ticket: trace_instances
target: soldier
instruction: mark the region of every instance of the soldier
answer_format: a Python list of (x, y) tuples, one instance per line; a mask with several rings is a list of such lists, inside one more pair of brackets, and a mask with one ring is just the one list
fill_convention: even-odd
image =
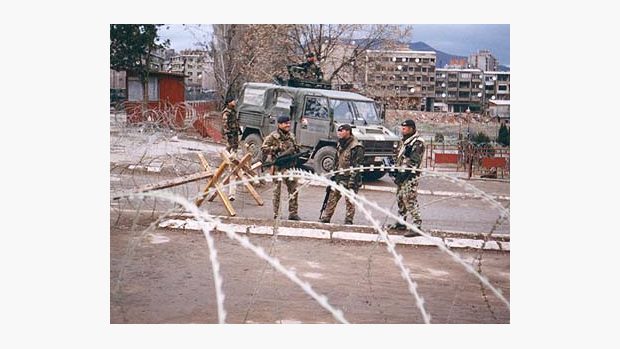
[(307, 61), (298, 65), (303, 70), (301, 78), (307, 80), (314, 80), (318, 81), (322, 80), (323, 74), (320, 68), (317, 63), (317, 59), (314, 53), (307, 53)]
[[(277, 129), (266, 137), (261, 147), (262, 152), (267, 162), (273, 161), (279, 156), (296, 153), (299, 152), (299, 146), (296, 142), (294, 136), (290, 132), (291, 123), (289, 116), (279, 116), (277, 119)], [(283, 180), (287, 188), (289, 199), (289, 220), (300, 220), (298, 213), (298, 200), (296, 191), (298, 186), (296, 179), (291, 179), (287, 178)], [(273, 196), (273, 202), (274, 220), (278, 217), (280, 201), (280, 196), (282, 181), (276, 181)], [(295, 162), (282, 166), (274, 166), (274, 170), (279, 173), (283, 172), (287, 169), (294, 166)]]
[[(363, 146), (352, 133), (352, 127), (348, 124), (342, 124), (337, 130), (338, 144), (335, 159), (335, 163), (338, 169), (344, 169), (361, 166), (364, 159), (364, 150)], [(335, 181), (339, 184), (357, 193), (361, 184), (361, 173), (356, 172), (350, 173), (340, 173), (335, 176)], [(341, 196), (341, 192), (331, 189), (324, 216), (320, 220), (324, 223), (329, 223), (334, 213), (337, 203)], [(353, 219), (355, 212), (355, 205), (347, 198), (345, 198), (346, 204), (346, 214), (344, 224), (353, 224)]]
[[(407, 214), (411, 215), (414, 224), (420, 229), (422, 222), (417, 199), (417, 195), (419, 172), (411, 171), (397, 172), (394, 175), (394, 181), (397, 186), (398, 211), (403, 220), (406, 220)], [(396, 166), (412, 168), (420, 168), (424, 154), (425, 148), (424, 142), (417, 131), (414, 120), (409, 119), (401, 123), (402, 135), (402, 140), (397, 153)], [(405, 230), (406, 226), (397, 222), (390, 227), (391, 229)], [(406, 237), (413, 237), (421, 235), (411, 229), (403, 235)]]
[(241, 133), (238, 116), (235, 109), (236, 105), (235, 99), (230, 97), (226, 99), (225, 108), (222, 112), (222, 125), (223, 133), (226, 137), (227, 141), (227, 145), (226, 150), (230, 152), (231, 150), (236, 152), (238, 148), (239, 144), (239, 136)]

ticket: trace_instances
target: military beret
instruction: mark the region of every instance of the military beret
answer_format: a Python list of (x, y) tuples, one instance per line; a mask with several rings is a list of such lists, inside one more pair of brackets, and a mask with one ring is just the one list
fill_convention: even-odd
[(283, 115), (282, 115), (277, 118), (277, 123), (285, 123), (290, 121), (290, 120), (289, 116)]
[(409, 126), (415, 128), (416, 126), (414, 121), (410, 119), (409, 119), (405, 120), (405, 121), (401, 123), (401, 126)]
[(315, 54), (312, 52), (309, 53), (305, 56), (309, 58), (311, 57), (315, 57)]
[(233, 97), (227, 97), (225, 101), (225, 103), (226, 105), (235, 100), (235, 98)]
[(339, 131), (346, 130), (350, 132), (352, 131), (352, 129), (351, 125), (347, 124), (343, 124), (339, 126), (337, 130)]

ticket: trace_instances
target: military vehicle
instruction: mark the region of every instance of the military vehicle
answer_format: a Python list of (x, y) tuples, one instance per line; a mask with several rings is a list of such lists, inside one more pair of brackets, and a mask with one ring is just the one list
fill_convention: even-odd
[[(382, 125), (383, 118), (378, 112), (374, 101), (357, 93), (331, 90), (331, 86), (321, 82), (310, 82), (298, 81), (294, 86), (265, 83), (244, 83), (236, 103), (243, 132), (242, 137), (255, 162), (262, 159), (260, 148), (264, 138), (276, 128), (276, 119), (283, 114), (291, 117), (291, 129), (303, 150), (311, 150), (309, 157), (300, 159), (302, 164), (312, 159), (314, 171), (319, 174), (333, 170), (337, 140), (336, 131), (339, 125), (346, 123), (353, 125), (353, 133), (364, 146), (365, 150), (364, 165), (380, 165), (393, 158), (399, 142), (399, 137)], [(385, 173), (377, 171), (365, 171), (363, 175), (365, 181), (380, 179)]]

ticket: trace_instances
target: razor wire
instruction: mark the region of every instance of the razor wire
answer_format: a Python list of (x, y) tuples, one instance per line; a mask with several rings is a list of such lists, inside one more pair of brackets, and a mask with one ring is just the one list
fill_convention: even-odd
[[(155, 132), (149, 133), (138, 127), (133, 127), (117, 133), (118, 141), (110, 144), (112, 153), (115, 147), (120, 151), (127, 149), (135, 150), (136, 146), (140, 149), (138, 162), (111, 163), (111, 174), (122, 177), (121, 181), (123, 189), (132, 189), (172, 174), (176, 176), (194, 173), (201, 170), (200, 163), (196, 161), (194, 151), (200, 151), (204, 149), (191, 149), (183, 154), (176, 152), (172, 149), (163, 153), (155, 154), (150, 154), (157, 143), (174, 143), (175, 133), (160, 129)], [(510, 211), (488, 194), (470, 184), (449, 175), (428, 170), (398, 167), (374, 166), (362, 166), (360, 167), (332, 171), (318, 175), (300, 170), (293, 170), (278, 176), (264, 175), (230, 182), (221, 188), (246, 183), (258, 184), (264, 181), (271, 182), (274, 178), (281, 181), (284, 177), (291, 178), (297, 178), (307, 180), (298, 191), (314, 182), (329, 183), (327, 177), (341, 173), (373, 171), (399, 172), (412, 171), (421, 172), (426, 176), (435, 176), (454, 183), (472, 192), (477, 197), (497, 208), (500, 212), (500, 220), (504, 221), (509, 219)], [(342, 195), (351, 198), (362, 211), (367, 213), (373, 226), (387, 243), (391, 241), (381, 226), (377, 227), (378, 223), (370, 214), (367, 208), (372, 208), (398, 220), (400, 218), (388, 212), (383, 212), (381, 207), (361, 197), (361, 202), (354, 201), (360, 196), (354, 193)], [(203, 193), (198, 183), (192, 184), (188, 183), (172, 189), (174, 195), (181, 197), (192, 197), (193, 193), (199, 192), (197, 197), (211, 195), (215, 188)], [(178, 202), (154, 193), (133, 194), (132, 198), (141, 198), (138, 209), (143, 211), (148, 199), (152, 200), (152, 215), (156, 214), (157, 199), (161, 199), (165, 202), (174, 202), (178, 205), (185, 207)], [(423, 310), (423, 299), (417, 295), (415, 281), (405, 278), (426, 322), (430, 322), (430, 315)], [(471, 270), (465, 269), (479, 278), (480, 282), (490, 289), (509, 307), (508, 301), (481, 275), (477, 275), (476, 270)], [(457, 255), (448, 253), (460, 264), (466, 265)], [(404, 277), (410, 272), (402, 265), (400, 274)], [(132, 210), (136, 209), (131, 200), (127, 200), (128, 209)], [(445, 252), (449, 251), (448, 247), (442, 244), (436, 245)], [(402, 255), (394, 256), (395, 263), (402, 262)], [(399, 221), (415, 231), (417, 227), (411, 225), (404, 221)], [(115, 208), (120, 211), (122, 205), (119, 199)], [(218, 221), (218, 230), (227, 226)], [(155, 173), (156, 167), (162, 170)], [(127, 140), (130, 144), (122, 145)], [(317, 295), (316, 301), (322, 298)], [(141, 178), (146, 174), (148, 178)], [(423, 232), (423, 236), (430, 237)], [(125, 182), (129, 177), (129, 183)]]
[(226, 314), (223, 304), (224, 295), (221, 289), (223, 282), (219, 273), (219, 263), (217, 259), (217, 253), (210, 232), (215, 228), (219, 231), (223, 231), (227, 237), (239, 243), (243, 247), (253, 252), (260, 258), (265, 260), (276, 270), (283, 274), (300, 287), (323, 307), (331, 313), (335, 319), (342, 323), (348, 323), (341, 310), (335, 308), (328, 302), (328, 298), (324, 295), (320, 295), (312, 288), (311, 284), (298, 278), (295, 272), (284, 267), (277, 258), (273, 258), (266, 253), (262, 247), (253, 245), (247, 237), (242, 237), (237, 234), (232, 227), (222, 223), (219, 219), (213, 217), (206, 212), (200, 211), (197, 206), (183, 197), (164, 192), (153, 192), (151, 193), (129, 194), (128, 197), (158, 197), (169, 200), (181, 205), (193, 215), (197, 219), (202, 230), (208, 242), (216, 289), (216, 297), (218, 305), (218, 316), (220, 323), (224, 323)]
[[(375, 227), (386, 241), (390, 241), (387, 237), (387, 233), (379, 226), (370, 213), (357, 202), (358, 198), (366, 204), (398, 221), (402, 224), (428, 238), (430, 236), (423, 232), (415, 226), (408, 223), (401, 218), (387, 211), (383, 208), (354, 193), (345, 193), (346, 189), (324, 177), (301, 170), (293, 169), (284, 174), (280, 173), (273, 175), (268, 174), (258, 177), (233, 181), (223, 187), (247, 183), (259, 183), (262, 178), (267, 182), (271, 182), (274, 180), (281, 181), (285, 178), (300, 178), (318, 181), (336, 188), (346, 197), (352, 198), (358, 207), (369, 214), (367, 215)], [(499, 299), (503, 301), (509, 309), (509, 303), (503, 296), (500, 291), (491, 285), (487, 279), (478, 273), (449, 249), (444, 243), (435, 243), (441, 250), (447, 253), (458, 263), (465, 267), (466, 270), (476, 276), (480, 282), (493, 291)], [(409, 278), (408, 282), (410, 291), (415, 295), (417, 304), (421, 308), (422, 301), (420, 297), (415, 294), (415, 285)], [(215, 187), (198, 195), (197, 198), (203, 196), (207, 196), (214, 192)], [(495, 202), (495, 200), (484, 193), (480, 196), (490, 202)], [(404, 172), (412, 169), (395, 167), (392, 169)], [(402, 255), (394, 256), (396, 263), (402, 262)], [(482, 192), (474, 187), (474, 192)], [(405, 273), (402, 266), (401, 270), (404, 277)], [(362, 168), (354, 168), (354, 170), (362, 170)], [(443, 173), (439, 177), (447, 177)], [(388, 247), (391, 253), (392, 246)], [(423, 314), (426, 322), (427, 316)], [(344, 171), (334, 171), (338, 173)]]

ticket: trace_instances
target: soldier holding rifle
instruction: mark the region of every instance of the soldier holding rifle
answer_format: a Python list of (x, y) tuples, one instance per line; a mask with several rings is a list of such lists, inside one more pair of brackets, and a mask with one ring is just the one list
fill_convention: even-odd
[[(362, 166), (364, 158), (364, 150), (363, 146), (352, 133), (352, 127), (348, 124), (342, 124), (337, 130), (338, 143), (335, 161), (338, 170)], [(325, 223), (329, 223), (335, 211), (336, 206), (341, 196), (340, 191), (332, 190), (328, 186), (326, 195), (321, 212), (321, 222)], [(356, 193), (361, 185), (361, 174), (358, 172), (346, 172), (342, 173), (338, 173), (333, 177), (335, 181), (346, 188), (352, 190)], [(346, 214), (344, 224), (353, 224), (353, 219), (355, 212), (355, 205), (347, 198), (345, 198), (346, 204)], [(324, 209), (326, 214), (322, 215)]]
[[(266, 137), (261, 147), (263, 155), (266, 159), (266, 163), (273, 162), (273, 170), (272, 174), (285, 172), (288, 168), (295, 167), (297, 157), (292, 157), (290, 161), (275, 161), (294, 154), (299, 153), (299, 146), (290, 130), (291, 126), (290, 118), (287, 116), (279, 116), (277, 119), (277, 129)], [(289, 198), (289, 220), (300, 220), (298, 213), (298, 195), (296, 192), (298, 185), (297, 180), (293, 178), (286, 178), (282, 180), (286, 185)], [(276, 181), (273, 193), (273, 205), (274, 219), (278, 218), (282, 181)]]

